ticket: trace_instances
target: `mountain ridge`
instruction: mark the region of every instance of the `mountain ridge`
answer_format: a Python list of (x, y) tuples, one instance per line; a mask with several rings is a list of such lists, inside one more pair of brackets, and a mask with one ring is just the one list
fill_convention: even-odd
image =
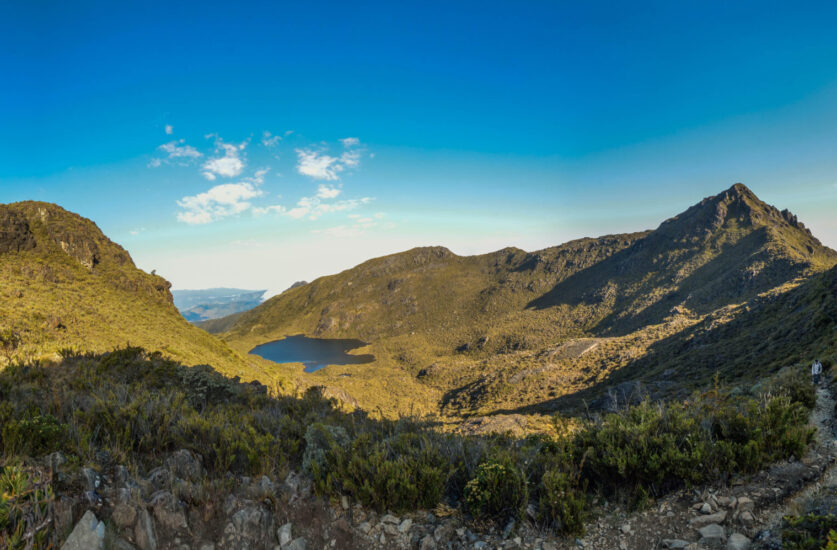
[[(318, 337), (360, 338), (371, 345), (358, 353), (374, 353), (376, 368), (328, 367), (314, 377), (300, 376), (291, 365), (277, 366), (302, 385), (317, 383), (338, 386), (365, 407), (380, 405), (373, 373), (387, 372), (399, 381), (398, 392), (437, 396), (439, 408), (454, 416), (489, 410), (507, 399), (545, 401), (598, 384), (614, 371), (633, 363), (632, 355), (644, 356), (653, 343), (683, 331), (719, 309), (752, 301), (767, 292), (823, 272), (837, 264), (837, 252), (822, 245), (794, 215), (764, 203), (747, 187), (739, 183), (662, 222), (656, 230), (576, 240), (530, 253), (513, 247), (477, 256), (458, 256), (443, 247), (424, 247), (369, 260), (338, 274), (324, 277), (270, 299), (252, 310), (204, 327), (223, 330), (222, 338), (243, 354), (256, 345), (297, 333)], [(559, 361), (547, 351), (580, 338), (604, 339), (607, 344), (587, 356)]]
[(81, 349), (92, 352), (104, 352), (127, 344), (142, 346), (188, 364), (212, 363), (219, 371), (252, 379), (258, 375), (267, 383), (275, 382), (275, 378), (258, 367), (258, 363), (239, 355), (222, 342), (185, 321), (174, 307), (169, 282), (158, 275), (146, 273), (135, 266), (129, 252), (106, 236), (94, 222), (51, 203), (25, 201), (0, 205), (0, 314), (4, 329), (16, 331), (23, 341), (18, 355), (53, 360), (61, 349)]

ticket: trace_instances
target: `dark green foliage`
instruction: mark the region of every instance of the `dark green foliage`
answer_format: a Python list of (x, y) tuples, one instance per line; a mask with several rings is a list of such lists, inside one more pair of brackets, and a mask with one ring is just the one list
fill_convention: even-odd
[(784, 517), (782, 527), (782, 550), (819, 550), (825, 548), (830, 541), (833, 545), (834, 539), (829, 537), (829, 533), (837, 529), (837, 517), (832, 515), (824, 516), (809, 514), (804, 516), (794, 517)]
[(67, 426), (58, 422), (56, 418), (50, 414), (43, 415), (35, 414), (16, 419), (7, 414), (8, 407), (3, 403), (0, 407), (0, 440), (5, 455), (32, 455), (37, 456), (49, 453), (62, 447), (65, 439)]
[(480, 465), (477, 469), (475, 477), (469, 481), (465, 487), (465, 502), (469, 511), (477, 518), (485, 518), (498, 520), (504, 522), (509, 519), (521, 517), (525, 511), (529, 496), (526, 478), (508, 458), (504, 460), (491, 460)]
[(0, 548), (11, 550), (21, 550), (31, 548), (48, 548), (51, 533), (43, 527), (48, 521), (51, 511), (53, 496), (50, 484), (40, 472), (22, 467), (16, 464), (11, 464), (0, 467)]
[(399, 512), (417, 508), (431, 508), (437, 505), (442, 498), (451, 468), (442, 456), (433, 436), (416, 433), (399, 433), (380, 439), (370, 432), (358, 434), (350, 446), (342, 446), (333, 442), (326, 456), (326, 464), (322, 468), (314, 461), (313, 466), (314, 480), (319, 490), (326, 493), (347, 493), (366, 505), (381, 511), (389, 509)]
[(346, 447), (350, 442), (349, 437), (345, 429), (339, 426), (330, 426), (319, 423), (315, 423), (308, 426), (305, 433), (305, 450), (302, 461), (303, 470), (310, 474), (324, 471), (327, 466), (327, 453), (333, 449), (336, 452)]
[[(0, 465), (16, 454), (37, 458), (59, 449), (75, 464), (94, 461), (98, 451), (105, 450), (118, 462), (145, 472), (168, 453), (183, 448), (200, 455), (209, 480), (221, 480), (228, 474), (284, 476), (289, 468), (309, 471), (318, 493), (327, 496), (349, 495), (369, 507), (397, 512), (434, 507), (443, 502), (466, 509), (476, 518), (503, 522), (521, 516), (529, 503), (536, 504), (541, 524), (566, 533), (580, 533), (590, 500), (597, 494), (623, 496), (634, 503), (687, 483), (709, 482), (735, 472), (752, 472), (774, 460), (801, 455), (813, 435), (804, 406), (777, 389), (759, 400), (727, 397), (715, 389), (685, 402), (666, 405), (643, 404), (583, 425), (577, 433), (553, 438), (542, 435), (517, 440), (509, 436), (466, 437), (438, 431), (432, 424), (407, 418), (398, 421), (374, 420), (361, 412), (346, 414), (314, 387), (300, 398), (267, 396), (264, 387), (224, 377), (205, 367), (190, 368), (137, 348), (124, 348), (103, 355), (69, 353), (58, 366), (12, 365), (0, 370)], [(8, 521), (2, 536), (11, 536)]]
[(813, 438), (815, 430), (807, 425), (807, 409), (783, 395), (755, 399), (731, 398), (713, 390), (687, 402), (656, 405), (646, 402), (620, 413), (608, 415), (598, 424), (589, 426), (578, 435), (577, 446), (585, 451), (584, 475), (602, 491), (627, 490), (627, 495), (634, 499), (650, 494), (655, 496), (680, 485), (702, 483), (736, 472), (753, 472), (769, 463), (788, 456), (800, 456)]

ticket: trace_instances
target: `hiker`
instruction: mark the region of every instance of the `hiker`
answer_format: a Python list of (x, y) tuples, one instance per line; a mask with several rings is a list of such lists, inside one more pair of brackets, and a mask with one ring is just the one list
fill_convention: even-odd
[(820, 374), (822, 373), (822, 363), (817, 358), (812, 365), (811, 371), (814, 385), (819, 385)]

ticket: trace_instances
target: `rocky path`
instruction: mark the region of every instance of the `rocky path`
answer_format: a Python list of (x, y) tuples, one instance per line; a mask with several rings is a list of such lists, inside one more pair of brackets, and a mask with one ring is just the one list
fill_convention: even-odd
[(817, 428), (817, 441), (814, 451), (830, 459), (830, 463), (821, 477), (804, 488), (785, 502), (769, 510), (764, 535), (756, 548), (765, 549), (781, 548), (780, 531), (783, 517), (789, 515), (802, 515), (810, 513), (827, 514), (837, 514), (837, 441), (837, 418), (835, 418), (835, 399), (827, 388), (819, 388), (817, 392), (818, 398), (816, 407), (811, 416), (811, 421)]
[(811, 422), (817, 429), (817, 441), (811, 450), (800, 460), (793, 459), (776, 465), (746, 480), (733, 480), (730, 484), (709, 487), (700, 492), (683, 490), (657, 501), (655, 509), (629, 514), (614, 509), (609, 513), (603, 509), (597, 521), (588, 527), (588, 533), (584, 538), (564, 544), (566, 549), (577, 547), (604, 550), (725, 548), (731, 550), (772, 550), (781, 548), (780, 530), (783, 516), (810, 513), (837, 513), (837, 443), (835, 439), (835, 400), (826, 388), (819, 388), (817, 406), (811, 416)]
[(88, 510), (63, 548), (70, 550), (104, 549), (106, 520), (110, 547), (125, 550), (228, 550), (260, 547), (270, 550), (393, 549), (440, 550), (444, 549), (613, 550), (635, 550), (723, 548), (729, 550), (781, 549), (780, 532), (782, 516), (809, 513), (837, 513), (837, 444), (835, 437), (834, 399), (826, 389), (820, 389), (811, 421), (818, 429), (816, 444), (803, 458), (780, 463), (751, 477), (697, 490), (682, 490), (658, 500), (652, 508), (630, 513), (615, 505), (599, 506), (584, 538), (558, 538), (528, 522), (478, 533), (453, 510), (417, 512), (399, 517), (389, 514), (378, 515), (343, 497), (338, 504), (314, 497), (307, 478), (291, 472), (284, 482), (245, 478), (231, 479), (232, 491), (223, 499), (200, 499), (204, 505), (187, 504), (202, 487), (196, 482), (202, 478), (201, 458), (185, 450), (177, 451), (166, 458), (163, 465), (142, 477), (132, 477), (121, 465), (102, 473), (85, 467), (72, 484), (85, 487), (84, 493), (72, 499), (63, 498), (56, 512), (57, 529), (70, 531), (73, 518)]

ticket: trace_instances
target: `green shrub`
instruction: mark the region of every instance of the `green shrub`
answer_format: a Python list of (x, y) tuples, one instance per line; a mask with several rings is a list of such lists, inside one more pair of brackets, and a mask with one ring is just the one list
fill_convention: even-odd
[(49, 524), (53, 495), (50, 483), (37, 472), (26, 470), (18, 465), (8, 465), (0, 468), (0, 548), (11, 550), (21, 550), (25, 548), (45, 548), (49, 546), (51, 533), (45, 529), (41, 529), (42, 525)]
[(389, 509), (398, 512), (418, 508), (432, 508), (440, 502), (450, 473), (450, 466), (426, 436), (408, 433), (398, 434), (377, 442), (371, 433), (362, 433), (357, 436), (349, 447), (333, 445), (327, 454), (327, 464), (325, 468), (314, 467), (313, 475), (317, 488), (322, 492), (329, 494), (347, 493), (363, 504), (381, 511)]
[(66, 426), (58, 421), (55, 417), (50, 414), (41, 415), (36, 413), (19, 419), (9, 418), (4, 419), (0, 436), (5, 455), (21, 455), (40, 456), (62, 448), (66, 432)]
[(833, 544), (830, 535), (837, 527), (837, 518), (833, 515), (824, 516), (809, 514), (804, 516), (794, 517), (787, 516), (783, 518), (782, 529), (782, 550), (819, 550), (826, 547), (829, 543)]
[(526, 479), (510, 460), (497, 461), (493, 460), (479, 465), (475, 477), (467, 483), (464, 494), (466, 506), (474, 517), (479, 518), (491, 519), (504, 522), (511, 518), (518, 518), (522, 516), (528, 503), (528, 489)]
[(303, 470), (311, 475), (316, 471), (321, 471), (327, 467), (327, 453), (333, 449), (336, 453), (341, 448), (348, 446), (350, 439), (345, 429), (338, 426), (330, 426), (318, 422), (308, 426), (305, 433), (305, 449), (302, 461)]

